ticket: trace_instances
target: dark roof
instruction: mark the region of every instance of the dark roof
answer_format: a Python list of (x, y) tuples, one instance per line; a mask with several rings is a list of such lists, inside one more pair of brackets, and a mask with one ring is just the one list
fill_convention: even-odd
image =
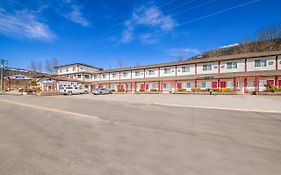
[(121, 71), (135, 70), (142, 69), (147, 69), (151, 68), (164, 67), (173, 66), (190, 64), (201, 63), (219, 61), (223, 61), (239, 59), (248, 58), (263, 57), (270, 56), (281, 55), (281, 51), (272, 51), (268, 52), (260, 52), (241, 54), (230, 55), (224, 56), (214, 57), (202, 58), (198, 58), (190, 59), (182, 61), (171, 62), (156, 64), (147, 65), (141, 66), (137, 66), (122, 68), (113, 69), (103, 70), (94, 73), (105, 73)]
[(56, 68), (65, 67), (66, 66), (77, 65), (81, 65), (93, 68), (101, 70), (104, 70), (101, 68), (90, 65), (82, 63), (73, 63), (71, 64), (67, 64), (54, 67)]

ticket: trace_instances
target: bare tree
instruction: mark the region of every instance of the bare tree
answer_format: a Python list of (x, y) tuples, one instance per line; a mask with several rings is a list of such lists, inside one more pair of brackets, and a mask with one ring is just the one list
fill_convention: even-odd
[(35, 62), (37, 61), (31, 60), (30, 65), (30, 69), (35, 72), (39, 71), (38, 70), (38, 64)]
[(42, 62), (40, 60), (37, 64), (38, 70), (40, 72), (42, 72)]
[(47, 59), (45, 62), (45, 67), (46, 71), (52, 74), (55, 73), (55, 69), (56, 71), (55, 66), (56, 68), (59, 64), (59, 62), (57, 58), (53, 58), (51, 59)]
[(185, 50), (184, 52), (183, 50), (179, 52), (176, 57), (177, 59), (177, 61), (181, 62), (186, 58), (185, 54)]

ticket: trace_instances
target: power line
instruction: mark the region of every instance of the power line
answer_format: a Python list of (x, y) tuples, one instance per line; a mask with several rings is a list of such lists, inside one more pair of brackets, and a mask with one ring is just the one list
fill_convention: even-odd
[[(183, 26), (191, 23), (194, 22), (213, 16), (229, 11), (240, 8), (241, 7), (255, 3), (261, 0), (254, 0), (252, 1), (251, 1), (238, 5), (228, 8), (222, 10), (206, 15), (196, 18), (190, 20), (180, 24), (175, 27), (176, 28), (181, 27)], [(108, 48), (112, 47), (112, 46), (116, 45), (116, 43), (111, 45), (110, 45), (100, 48), (93, 50), (91, 50), (91, 52), (96, 51), (102, 50)], [(165, 33), (165, 31), (157, 31), (153, 33), (152, 34), (152, 35), (161, 33)]]

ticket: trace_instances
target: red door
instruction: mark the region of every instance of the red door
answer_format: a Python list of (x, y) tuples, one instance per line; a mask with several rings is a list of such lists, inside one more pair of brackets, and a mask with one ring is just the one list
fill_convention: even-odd
[(221, 81), (220, 86), (222, 88), (226, 88), (226, 81)]
[(281, 87), (281, 80), (278, 81), (278, 86)]
[(274, 80), (267, 80), (267, 84), (274, 85)]
[(124, 85), (120, 85), (120, 89), (124, 89)]
[(148, 90), (149, 88), (149, 84), (145, 84), (145, 89)]
[(218, 86), (217, 82), (212, 82), (212, 88), (217, 88), (217, 84)]
[(182, 83), (178, 82), (177, 85), (178, 90), (179, 89), (182, 88)]
[(140, 89), (144, 89), (144, 84), (140, 84)]

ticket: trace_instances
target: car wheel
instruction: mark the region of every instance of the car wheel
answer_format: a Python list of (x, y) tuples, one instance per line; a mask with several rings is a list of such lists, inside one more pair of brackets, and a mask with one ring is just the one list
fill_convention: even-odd
[(68, 95), (72, 95), (72, 91), (70, 91), (69, 90)]

